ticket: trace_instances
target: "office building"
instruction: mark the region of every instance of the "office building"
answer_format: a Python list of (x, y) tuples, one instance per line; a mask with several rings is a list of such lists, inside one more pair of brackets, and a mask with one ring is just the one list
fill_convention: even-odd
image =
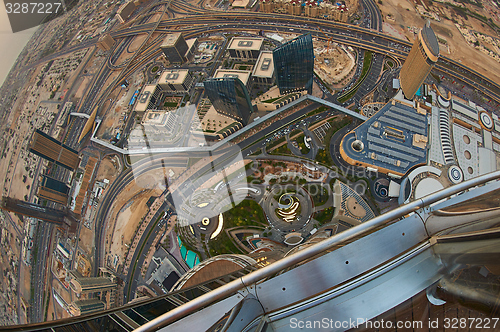
[(188, 53), (189, 47), (184, 38), (181, 32), (168, 34), (164, 40), (160, 47), (164, 54), (171, 64), (181, 64), (187, 61), (186, 56), (187, 51)]
[(248, 61), (252, 60), (255, 61), (258, 57), (263, 45), (263, 38), (241, 37), (233, 37), (229, 43), (229, 45), (227, 48), (229, 52), (230, 58), (234, 59), (238, 61)]
[(312, 91), (314, 61), (313, 44), (311, 34), (307, 34), (298, 37), (273, 50), (273, 58), (275, 70), (276, 80), (281, 94), (296, 91), (307, 90), (310, 95)]
[(252, 76), (253, 82), (258, 85), (266, 87), (272, 86), (274, 83), (275, 74), (274, 76), (274, 68), (273, 55), (271, 51), (262, 51), (259, 56), (255, 65), (253, 69)]
[(108, 278), (104, 277), (76, 277), (71, 280), (69, 285), (72, 290), (78, 295), (105, 291), (114, 289), (116, 286), (115, 282), (114, 282)]
[(238, 78), (248, 90), (250, 90), (251, 84), (251, 71), (242, 70), (224, 69), (218, 69), (214, 74), (213, 78), (222, 78), (231, 77)]
[(130, 16), (134, 11), (136, 8), (134, 1), (130, 1), (125, 3), (121, 6), (120, 7), (117, 12), (116, 17), (120, 23), (124, 23)]
[(69, 305), (68, 310), (73, 316), (78, 316), (104, 310), (106, 309), (106, 307), (105, 303), (98, 299), (91, 299), (87, 300), (78, 300), (73, 302)]
[(198, 49), (199, 43), (197, 38), (192, 38), (185, 41), (188, 47), (188, 49), (185, 55), (185, 58), (188, 60), (186, 61), (190, 61), (194, 58), (196, 50)]
[(102, 50), (104, 51), (108, 51), (112, 49), (113, 46), (115, 41), (111, 36), (109, 33), (104, 35), (99, 38), (97, 46)]
[(177, 93), (187, 93), (194, 84), (194, 79), (188, 69), (180, 69), (178, 70), (167, 70), (163, 72), (158, 82), (159, 86), (165, 91)]
[(47, 160), (72, 171), (77, 168), (80, 161), (78, 154), (78, 152), (37, 129), (33, 135), (30, 145), (29, 151)]
[(137, 112), (141, 115), (148, 109), (156, 109), (156, 103), (157, 105), (159, 95), (161, 91), (161, 87), (158, 85), (146, 85), (141, 93), (137, 99), (134, 109)]
[(40, 199), (44, 199), (64, 205), (66, 205), (68, 200), (68, 196), (69, 188), (65, 183), (51, 178), (46, 176), (43, 177), (43, 178), (37, 194)]
[(28, 217), (39, 219), (53, 224), (72, 233), (76, 232), (77, 221), (76, 216), (66, 209), (59, 209), (51, 208), (28, 202), (9, 197), (2, 197), (0, 204), (0, 209), (16, 213)]
[(433, 31), (430, 26), (429, 20), (427, 23), (419, 33), (400, 71), (400, 85), (405, 97), (408, 99), (412, 99), (438, 60), (439, 54), (439, 47), (437, 39)]
[(152, 137), (156, 134), (164, 134), (167, 132), (172, 132), (178, 124), (178, 118), (175, 112), (170, 111), (158, 110), (148, 110), (145, 114), (142, 120), (142, 123), (144, 127), (144, 132), (148, 133), (148, 137)]
[(204, 82), (205, 91), (212, 104), (217, 111), (238, 121), (239, 121), (244, 125), (246, 125), (252, 112), (252, 106), (246, 85), (237, 77), (231, 76), (227, 76), (220, 78), (213, 78), (209, 79)]

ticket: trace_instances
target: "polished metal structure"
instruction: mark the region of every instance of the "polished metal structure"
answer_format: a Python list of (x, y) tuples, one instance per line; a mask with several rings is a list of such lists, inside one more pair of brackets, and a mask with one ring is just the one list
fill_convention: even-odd
[[(449, 233), (474, 232), (490, 228), (500, 223), (500, 211), (498, 207), (493, 209), (479, 209), (471, 213), (462, 213), (459, 219), (454, 213), (446, 214), (446, 210), (482, 195), (499, 194), (500, 182), (495, 181), (480, 187), (475, 186), (500, 178), (500, 172), (494, 172), (448, 188), (427, 196), (352, 228), (232, 282), (197, 298), (141, 326), (134, 332), (153, 331), (162, 326), (166, 326), (162, 331), (180, 331), (198, 326), (213, 327), (233, 305), (232, 320), (224, 323), (239, 325), (234, 331), (253, 331), (264, 322), (269, 327), (268, 331), (289, 331), (293, 322), (306, 321), (321, 321), (325, 318), (334, 318), (340, 322), (362, 322), (386, 311), (438, 281), (447, 273), (458, 267), (452, 264), (445, 266), (435, 251), (440, 247), (436, 239)], [(341, 323), (340, 327), (332, 326), (330, 330), (347, 330)], [(372, 302), (376, 298), (377, 306)]]
[[(174, 292), (160, 298), (129, 305), (116, 311), (73, 318), (73, 321), (62, 321), (37, 325), (35, 330), (50, 331), (55, 326), (60, 326), (61, 330), (98, 326), (105, 330), (146, 332), (150, 331), (223, 330), (232, 331), (288, 331), (304, 321), (330, 323), (326, 330), (345, 330), (358, 325), (394, 307), (418, 293), (428, 289), (431, 298), (436, 283), (441, 282), (453, 290), (445, 278), (464, 265), (497, 264), (500, 251), (499, 238), (500, 212), (500, 170), (447, 188), (400, 207), (313, 245), (258, 270), (247, 268), (224, 278), (219, 278), (185, 291)], [(325, 325), (318, 325), (314, 330), (325, 330)], [(27, 325), (20, 330), (30, 330)]]

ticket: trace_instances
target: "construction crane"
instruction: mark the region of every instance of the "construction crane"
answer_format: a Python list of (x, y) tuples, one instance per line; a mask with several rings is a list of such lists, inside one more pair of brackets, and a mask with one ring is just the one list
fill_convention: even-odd
[(318, 26), (319, 31), (325, 36), (325, 39), (327, 39), (327, 52), (329, 55), (330, 51), (330, 44), (332, 40), (332, 37), (328, 37), (324, 31), (322, 30), (320, 26)]

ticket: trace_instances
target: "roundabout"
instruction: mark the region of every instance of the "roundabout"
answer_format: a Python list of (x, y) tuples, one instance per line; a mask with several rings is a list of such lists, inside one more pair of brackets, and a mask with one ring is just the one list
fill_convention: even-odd
[(283, 234), (293, 232), (299, 231), (309, 223), (313, 211), (313, 205), (312, 200), (308, 193), (304, 188), (290, 185), (285, 185), (275, 184), (264, 196), (262, 206), (269, 222), (272, 227)]

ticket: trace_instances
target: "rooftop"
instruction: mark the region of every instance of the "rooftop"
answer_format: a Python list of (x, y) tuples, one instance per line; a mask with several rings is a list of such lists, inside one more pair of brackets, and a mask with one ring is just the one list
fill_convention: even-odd
[(228, 49), (249, 50), (260, 50), (263, 42), (263, 38), (241, 37), (235, 37), (233, 38), (232, 38), (228, 47)]
[(439, 54), (439, 47), (437, 39), (434, 33), (434, 32), (430, 26), (430, 23), (426, 23), (428, 24), (425, 24), (421, 32), (423, 40), (428, 47), (430, 51), (431, 51), (433, 55), (438, 56)]
[(179, 69), (177, 70), (167, 70), (163, 72), (158, 82), (158, 84), (166, 83), (175, 84), (182, 84), (186, 78), (187, 74), (188, 76), (189, 70), (187, 69)]
[(163, 41), (160, 47), (171, 47), (175, 45), (177, 41), (181, 36), (181, 33), (179, 32), (177, 33), (168, 34)]
[(213, 77), (216, 78), (234, 77), (239, 78), (242, 83), (246, 86), (249, 80), (251, 73), (250, 71), (238, 70), (234, 70), (218, 69), (215, 73)]
[(349, 158), (359, 162), (372, 165), (377, 168), (382, 168), (399, 175), (403, 175), (411, 168), (416, 165), (426, 163), (427, 155), (427, 151), (418, 144), (414, 144), (416, 136), (421, 141), (428, 136), (427, 127), (427, 116), (419, 113), (415, 108), (414, 108), (395, 101), (387, 104), (378, 112), (344, 137), (342, 141), (342, 148)]
[(136, 111), (144, 111), (146, 110), (149, 103), (150, 99), (154, 92), (156, 87), (156, 85), (146, 85), (137, 100), (137, 102), (135, 108)]
[(262, 51), (260, 54), (254, 67), (252, 75), (256, 77), (272, 78), (274, 71), (274, 65), (272, 51)]

